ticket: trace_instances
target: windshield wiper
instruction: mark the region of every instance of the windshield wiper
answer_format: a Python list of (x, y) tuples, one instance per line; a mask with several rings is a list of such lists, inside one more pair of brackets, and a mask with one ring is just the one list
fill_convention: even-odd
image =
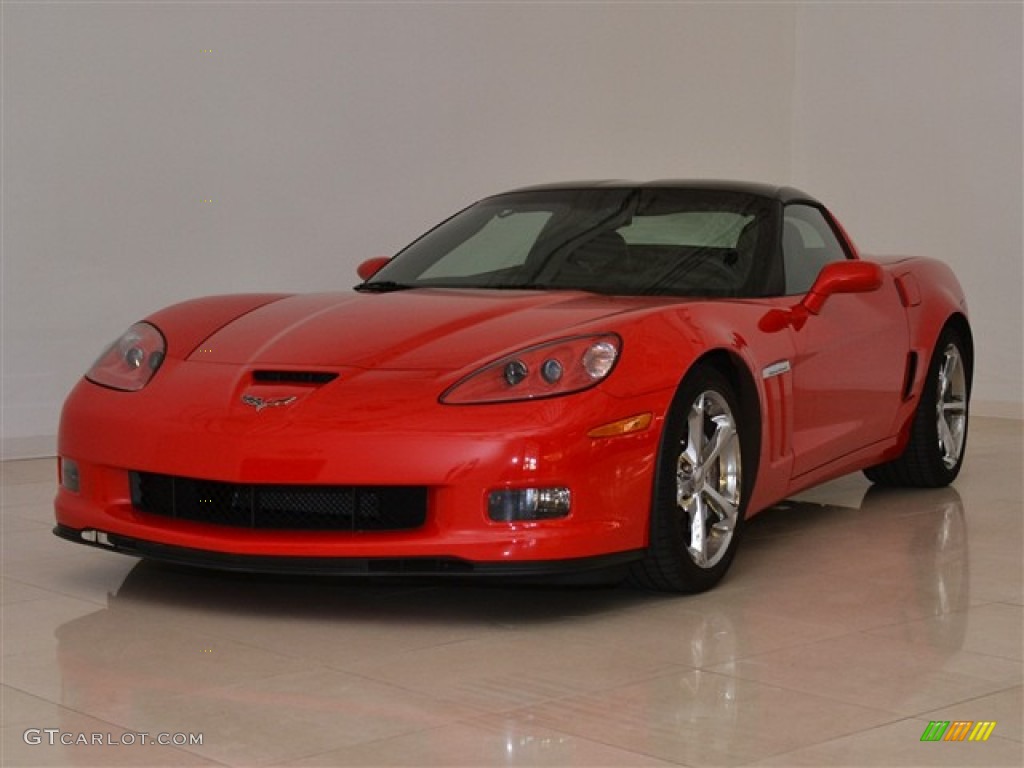
[(535, 290), (539, 291), (550, 290), (559, 290), (563, 288), (543, 283), (533, 282), (531, 283), (508, 283), (487, 285), (479, 286), (482, 288), (498, 290)]
[(376, 293), (384, 293), (411, 289), (417, 286), (390, 281), (378, 281), (374, 282), (366, 282), (354, 286), (354, 290), (361, 292)]

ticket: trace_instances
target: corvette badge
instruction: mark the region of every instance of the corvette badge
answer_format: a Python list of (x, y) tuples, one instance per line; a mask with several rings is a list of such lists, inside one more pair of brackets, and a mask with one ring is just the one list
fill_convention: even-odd
[(289, 405), (298, 399), (296, 396), (291, 396), (273, 399), (266, 399), (247, 394), (241, 397), (241, 403), (254, 407), (257, 412), (269, 407), (280, 407)]

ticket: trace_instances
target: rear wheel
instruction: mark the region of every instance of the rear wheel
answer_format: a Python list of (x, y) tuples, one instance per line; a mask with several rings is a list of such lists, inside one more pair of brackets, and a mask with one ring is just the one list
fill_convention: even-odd
[(650, 541), (645, 557), (632, 568), (631, 576), (633, 581), (644, 587), (666, 591), (699, 592), (714, 586), (725, 574), (731, 563), (740, 537), (746, 500), (743, 472), (743, 455), (738, 403), (728, 380), (714, 368), (700, 367), (691, 372), (680, 386), (667, 417), (660, 447), (650, 520)]
[(940, 336), (935, 348), (911, 429), (910, 439), (903, 453), (897, 459), (863, 470), (868, 479), (880, 485), (922, 487), (938, 487), (950, 484), (958, 476), (964, 457), (968, 425), (970, 378), (970, 364), (961, 335), (954, 328), (947, 328)]

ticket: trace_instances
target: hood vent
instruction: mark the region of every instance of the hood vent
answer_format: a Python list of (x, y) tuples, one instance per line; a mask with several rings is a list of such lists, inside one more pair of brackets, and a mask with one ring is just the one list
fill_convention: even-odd
[(337, 378), (339, 374), (334, 372), (285, 370), (257, 370), (252, 373), (254, 382), (273, 383), (325, 384)]

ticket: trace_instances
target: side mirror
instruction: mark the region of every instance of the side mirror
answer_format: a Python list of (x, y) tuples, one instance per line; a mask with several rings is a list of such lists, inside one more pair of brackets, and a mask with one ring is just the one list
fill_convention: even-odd
[(798, 304), (788, 308), (773, 308), (759, 319), (759, 330), (768, 333), (774, 333), (789, 328), (799, 331), (807, 321), (808, 316), (819, 314), (828, 298), (835, 293), (859, 293), (877, 290), (883, 282), (883, 270), (877, 263), (857, 260), (847, 260), (828, 264), (823, 268), (809, 291)]
[(821, 271), (810, 290), (799, 304), (810, 313), (816, 315), (820, 313), (827, 299), (835, 293), (861, 293), (875, 291), (883, 284), (883, 269), (876, 263), (858, 260), (845, 260), (827, 264)]
[(362, 262), (357, 268), (357, 275), (364, 281), (368, 280), (372, 277), (391, 260), (389, 257), (374, 257)]

